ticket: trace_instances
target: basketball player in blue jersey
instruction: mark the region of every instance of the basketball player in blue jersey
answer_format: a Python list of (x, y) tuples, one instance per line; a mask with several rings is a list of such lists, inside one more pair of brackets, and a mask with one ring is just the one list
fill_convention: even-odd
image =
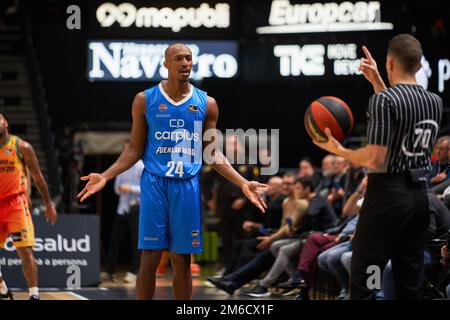
[[(171, 253), (171, 259), (174, 273), (173, 282), (174, 299), (191, 299), (192, 281), (190, 270), (191, 254), (202, 252), (201, 233), (201, 196), (198, 173), (201, 168), (203, 148), (213, 149), (215, 141), (203, 141), (203, 131), (211, 129), (215, 130), (218, 119), (218, 107), (216, 101), (188, 82), (192, 66), (192, 52), (185, 44), (172, 44), (165, 52), (164, 66), (168, 69), (168, 79), (149, 89), (136, 95), (132, 107), (133, 121), (129, 146), (112, 166), (102, 173), (92, 173), (80, 179), (88, 182), (78, 196), (81, 202), (103, 188), (107, 182), (126, 170), (139, 160), (143, 159), (145, 167), (141, 180), (141, 200), (139, 230), (139, 247), (142, 251), (141, 261), (136, 286), (136, 299), (152, 299), (154, 294), (156, 272), (163, 250), (168, 249)], [(248, 199), (264, 213), (266, 205), (257, 190), (264, 185), (254, 181), (248, 181), (235, 171), (223, 154), (219, 150), (212, 153), (214, 169), (241, 188)]]

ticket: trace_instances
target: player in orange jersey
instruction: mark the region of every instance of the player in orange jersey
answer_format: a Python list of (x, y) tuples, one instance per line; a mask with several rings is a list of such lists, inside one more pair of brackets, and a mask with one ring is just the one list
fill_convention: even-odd
[[(33, 253), (34, 239), (34, 229), (29, 208), (28, 189), (28, 170), (32, 177), (40, 194), (46, 205), (45, 217), (47, 222), (56, 223), (57, 213), (51, 200), (46, 182), (41, 172), (37, 158), (33, 148), (30, 144), (9, 133), (9, 124), (5, 114), (0, 111), (0, 248), (4, 247), (7, 237), (11, 236), (13, 243), (22, 262), (23, 272), (29, 288), (30, 300), (39, 300), (37, 266)], [(2, 277), (0, 269), (0, 299), (14, 299)]]

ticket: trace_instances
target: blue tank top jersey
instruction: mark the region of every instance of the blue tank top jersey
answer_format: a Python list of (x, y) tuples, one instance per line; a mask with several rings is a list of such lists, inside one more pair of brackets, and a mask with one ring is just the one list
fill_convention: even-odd
[(161, 83), (145, 91), (146, 99), (146, 120), (148, 129), (146, 145), (143, 160), (147, 171), (158, 176), (176, 179), (186, 179), (196, 176), (200, 171), (202, 164), (202, 143), (203, 125), (206, 114), (207, 93), (191, 85), (190, 93), (182, 100), (178, 102), (173, 101), (165, 92)]

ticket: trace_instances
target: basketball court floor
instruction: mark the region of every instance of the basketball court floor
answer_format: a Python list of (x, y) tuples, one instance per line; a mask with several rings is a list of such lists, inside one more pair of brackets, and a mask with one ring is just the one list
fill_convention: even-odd
[[(70, 290), (58, 288), (40, 288), (40, 300), (135, 300), (135, 283), (124, 283), (124, 273), (118, 273), (114, 281), (104, 280), (98, 287), (84, 288), (77, 290)], [(210, 272), (202, 272), (202, 275), (198, 277), (193, 277), (193, 291), (192, 300), (258, 300), (257, 298), (253, 298), (246, 295), (245, 291), (248, 287), (243, 288), (231, 296), (211, 285), (206, 279)], [(166, 276), (157, 278), (157, 286), (154, 298), (156, 300), (173, 300), (172, 289), (172, 278), (169, 272)], [(22, 289), (11, 288), (16, 300), (28, 300), (28, 292)], [(284, 296), (275, 292), (268, 298), (264, 298), (264, 300), (291, 300), (295, 295)]]

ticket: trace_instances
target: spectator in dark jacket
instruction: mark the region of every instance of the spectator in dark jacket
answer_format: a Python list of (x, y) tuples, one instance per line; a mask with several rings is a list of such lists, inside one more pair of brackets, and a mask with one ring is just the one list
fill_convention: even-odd
[[(336, 226), (338, 220), (333, 210), (324, 198), (317, 195), (314, 191), (315, 185), (311, 177), (298, 178), (296, 185), (300, 189), (299, 193), (301, 198), (310, 202), (307, 210), (293, 221), (294, 227), (298, 218), (300, 227), (294, 229), (303, 233), (308, 233), (312, 231), (324, 231), (329, 228)], [(218, 288), (226, 292), (231, 295), (238, 289), (247, 283), (256, 278), (263, 272), (269, 270), (275, 260), (271, 250), (267, 249), (258, 254), (254, 259), (244, 266), (232, 273), (221, 278), (208, 278), (208, 280)], [(289, 230), (289, 226), (285, 229)]]
[(269, 235), (280, 228), (282, 220), (282, 204), (286, 197), (286, 189), (283, 183), (283, 178), (279, 177), (271, 177), (267, 183), (268, 186), (265, 195), (268, 206), (264, 215), (258, 215), (263, 218), (258, 221), (246, 220), (241, 227), (247, 232), (252, 234), (252, 237), (239, 241), (233, 249), (233, 254), (235, 258), (231, 259), (235, 264), (230, 264), (229, 268), (225, 271), (224, 275), (228, 274), (249, 262), (254, 257), (258, 251), (256, 247), (261, 242), (257, 237)]

